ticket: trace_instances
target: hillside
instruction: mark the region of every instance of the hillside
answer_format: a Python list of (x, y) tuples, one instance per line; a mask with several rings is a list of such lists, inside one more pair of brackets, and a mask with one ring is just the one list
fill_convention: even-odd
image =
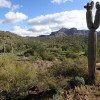
[[(97, 98), (97, 95), (100, 96), (98, 89), (99, 89), (98, 82), (100, 75), (99, 77), (97, 73), (96, 79), (97, 85), (92, 88), (97, 88), (93, 91), (91, 90), (92, 86), (87, 86), (88, 82), (88, 70), (87, 63), (88, 65), (87, 58), (88, 54), (87, 50), (88, 40), (88, 36), (86, 35), (71, 35), (75, 33), (78, 31), (74, 29), (69, 30), (63, 29), (57, 32), (59, 33), (58, 36), (37, 37), (22, 37), (9, 32), (5, 32), (1, 31), (0, 34), (0, 87), (0, 100), (16, 100), (27, 100), (31, 100), (32, 98), (35, 100), (45, 100), (50, 98), (51, 100), (56, 98), (56, 97), (60, 98), (57, 100), (65, 100), (62, 98), (66, 98), (66, 95), (70, 96), (69, 100), (74, 100), (74, 98), (85, 98), (84, 94), (86, 90), (90, 93), (86, 92), (87, 98)], [(97, 62), (99, 62), (100, 60), (100, 37), (98, 34), (98, 39), (97, 58)], [(64, 35), (67, 32), (71, 33), (68, 35), (59, 36), (60, 33)], [(85, 86), (80, 87), (80, 83), (82, 85), (87, 85)], [(66, 94), (69, 92), (71, 94)], [(79, 94), (78, 96), (75, 94)], [(74, 33), (73, 32), (72, 30), (74, 30)], [(93, 96), (94, 91), (95, 93)], [(75, 89), (73, 88), (76, 87)]]

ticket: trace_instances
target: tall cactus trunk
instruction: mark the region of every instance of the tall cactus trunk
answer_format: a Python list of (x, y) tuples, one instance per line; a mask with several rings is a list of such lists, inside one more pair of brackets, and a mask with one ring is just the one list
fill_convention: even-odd
[(86, 8), (87, 12), (86, 14), (87, 26), (89, 29), (90, 30), (88, 38), (88, 62), (89, 76), (89, 81), (90, 79), (89, 83), (92, 85), (95, 84), (95, 73), (96, 61), (96, 57), (97, 43), (97, 36), (96, 29), (98, 29), (100, 24), (100, 3), (98, 2), (96, 2), (96, 9), (97, 9), (94, 22), (93, 24), (93, 20), (92, 11), (94, 6), (94, 2), (92, 0), (91, 4), (90, 2), (86, 3), (88, 4), (83, 7)]
[(89, 80), (91, 81), (89, 81), (91, 85), (95, 84), (95, 74), (96, 60), (96, 56), (97, 42), (97, 34), (95, 30), (93, 29), (91, 29), (89, 33), (88, 42), (88, 62), (89, 76)]

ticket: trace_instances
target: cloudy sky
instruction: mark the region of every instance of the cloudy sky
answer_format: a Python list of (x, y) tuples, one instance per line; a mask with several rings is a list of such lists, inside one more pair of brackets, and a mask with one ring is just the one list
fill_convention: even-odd
[[(53, 31), (59, 30), (61, 28), (70, 28), (75, 27), (79, 29), (87, 29), (86, 22), (86, 16), (85, 18), (86, 10), (85, 11), (84, 6), (87, 2), (91, 2), (91, 0), (0, 0), (0, 30), (5, 31), (10, 31), (21, 36), (35, 36), (44, 35), (48, 35)], [(100, 1), (100, 0), (92, 0), (95, 1)], [(94, 14), (95, 16), (95, 12), (94, 10)]]

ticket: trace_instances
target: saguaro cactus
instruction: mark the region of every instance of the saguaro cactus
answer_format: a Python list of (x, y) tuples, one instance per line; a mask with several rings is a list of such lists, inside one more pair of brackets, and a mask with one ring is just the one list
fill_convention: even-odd
[(97, 42), (97, 36), (96, 29), (99, 27), (100, 23), (100, 5), (98, 1), (96, 4), (96, 9), (97, 9), (94, 22), (93, 21), (92, 10), (94, 6), (94, 2), (93, 1), (90, 3), (86, 3), (88, 4), (83, 7), (86, 8), (87, 12), (86, 13), (87, 27), (88, 27), (90, 31), (89, 30), (88, 43), (88, 62), (89, 76), (89, 80), (91, 81), (89, 81), (91, 85), (94, 84), (95, 84), (95, 74), (96, 60), (96, 56)]

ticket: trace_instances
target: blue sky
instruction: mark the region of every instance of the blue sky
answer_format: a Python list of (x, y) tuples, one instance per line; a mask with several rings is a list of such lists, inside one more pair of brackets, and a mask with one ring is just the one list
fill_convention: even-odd
[[(86, 22), (85, 13), (86, 15), (86, 9), (85, 11), (84, 6), (87, 2), (91, 2), (91, 0), (0, 0), (0, 30), (6, 31), (10, 31), (21, 36), (34, 36), (45, 35), (49, 35), (52, 31), (56, 31), (63, 27), (66, 28), (70, 28), (75, 27), (79, 29), (87, 29)], [(100, 0), (92, 0), (95, 1), (95, 2)]]

